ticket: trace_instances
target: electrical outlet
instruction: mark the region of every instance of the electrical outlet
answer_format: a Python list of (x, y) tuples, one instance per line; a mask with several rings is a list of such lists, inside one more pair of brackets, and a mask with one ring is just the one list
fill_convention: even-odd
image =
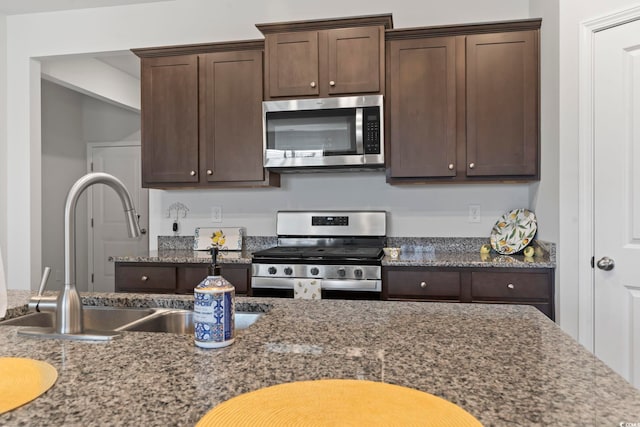
[(211, 222), (217, 223), (221, 223), (222, 221), (222, 207), (220, 206), (215, 206), (211, 207)]
[(471, 223), (479, 223), (481, 222), (481, 218), (480, 205), (469, 205), (468, 222)]

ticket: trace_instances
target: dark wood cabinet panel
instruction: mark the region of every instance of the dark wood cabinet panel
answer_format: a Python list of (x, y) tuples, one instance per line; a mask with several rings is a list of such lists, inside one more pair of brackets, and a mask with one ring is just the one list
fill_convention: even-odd
[(206, 278), (208, 274), (208, 265), (198, 265), (182, 266), (176, 267), (177, 277), (175, 292), (179, 294), (193, 294), (195, 287), (202, 282), (202, 280)]
[(164, 266), (160, 267), (137, 264), (133, 265), (122, 265), (116, 262), (115, 273), (115, 288), (116, 292), (131, 292), (154, 293), (174, 293), (176, 286), (176, 267)]
[(481, 272), (477, 271), (472, 273), (471, 284), (472, 288), (471, 293), (473, 300), (509, 300), (514, 301), (531, 300), (548, 301), (552, 296), (548, 273), (522, 273), (500, 272)]
[(416, 299), (421, 300), (446, 299), (459, 300), (460, 296), (460, 273), (452, 271), (433, 271), (420, 268), (412, 268), (410, 269), (389, 271), (385, 277), (385, 289), (383, 293), (383, 298), (388, 299)]
[[(208, 264), (199, 264), (148, 263), (142, 262), (128, 263), (116, 262), (115, 267), (115, 286), (116, 292), (155, 293), (188, 294), (192, 294), (194, 289), (208, 274)], [(237, 294), (242, 295), (248, 293), (250, 278), (250, 264), (220, 264), (220, 271), (222, 276), (235, 286)]]
[(246, 264), (223, 264), (221, 267), (221, 275), (232, 284), (234, 285), (236, 294), (247, 294), (249, 290), (250, 276), (250, 265)]
[(349, 28), (330, 30), (326, 32), (328, 55), (327, 71), (328, 75), (326, 81), (321, 83), (328, 84), (328, 95), (338, 95), (358, 93), (376, 93), (381, 91), (381, 78), (384, 74), (381, 69), (383, 48), (384, 44), (381, 35), (383, 31), (383, 27), (362, 27), (358, 28)]
[(209, 182), (264, 181), (265, 171), (263, 167), (262, 122), (262, 51), (242, 51), (240, 52), (222, 52), (200, 55), (200, 88), (202, 99), (201, 112), (201, 150), (203, 154), (202, 176)]
[(450, 177), (456, 175), (456, 43), (455, 37), (442, 37), (425, 39), (392, 41), (388, 44), (389, 60), (389, 95), (387, 99), (387, 105), (390, 112), (388, 124), (390, 124), (390, 153), (389, 176), (393, 178), (414, 177)]
[(467, 175), (472, 176), (536, 176), (538, 172), (538, 103), (539, 57), (536, 34), (533, 30), (507, 33), (472, 35), (467, 37), (467, 55), (466, 59), (467, 81)]
[(442, 27), (429, 27), (387, 31), (387, 141), (387, 182), (394, 184), (422, 182), (526, 181), (539, 179), (539, 31), (541, 20), (534, 19), (510, 22)]
[(144, 187), (156, 183), (198, 183), (198, 74), (197, 57), (192, 55), (163, 58), (149, 58), (142, 61), (142, 170)]
[(391, 300), (442, 301), (446, 302), (524, 304), (534, 306), (554, 321), (554, 269), (535, 269), (505, 268), (437, 267), (383, 266), (382, 300)]
[(265, 35), (266, 66), (265, 71), (265, 99), (305, 97), (322, 97), (352, 95), (367, 93), (384, 93), (385, 82), (384, 77), (384, 36), (385, 28), (391, 27), (390, 15), (382, 15), (355, 20), (346, 18), (326, 21), (319, 25), (316, 21), (282, 24), (261, 24), (257, 26)]
[(261, 104), (263, 97), (263, 59), (264, 41), (235, 42), (142, 49), (133, 50), (142, 60), (142, 138), (143, 186), (154, 188), (242, 187), (280, 186), (279, 175), (263, 169), (263, 154)]
[(318, 83), (319, 79), (318, 56), (318, 31), (298, 32), (268, 35), (266, 39), (267, 65), (267, 86), (270, 97), (290, 97), (319, 95)]

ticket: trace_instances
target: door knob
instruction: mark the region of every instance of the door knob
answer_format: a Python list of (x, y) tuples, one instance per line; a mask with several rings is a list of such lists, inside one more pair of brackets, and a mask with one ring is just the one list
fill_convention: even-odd
[(596, 264), (598, 268), (603, 270), (608, 271), (612, 270), (614, 268), (615, 264), (614, 260), (610, 258), (605, 256), (598, 260)]

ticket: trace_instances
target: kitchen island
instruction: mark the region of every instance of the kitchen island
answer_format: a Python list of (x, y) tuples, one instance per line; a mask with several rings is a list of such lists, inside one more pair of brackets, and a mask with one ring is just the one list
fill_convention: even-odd
[[(244, 311), (266, 311), (265, 315), (249, 328), (238, 332), (235, 344), (219, 350), (206, 350), (195, 347), (191, 336), (156, 333), (128, 332), (108, 344), (26, 338), (17, 335), (18, 326), (0, 326), (1, 356), (27, 357), (49, 362), (60, 374), (54, 387), (31, 403), (0, 416), (0, 425), (84, 425), (192, 425), (220, 402), (249, 391), (286, 382), (332, 378), (361, 379), (407, 386), (439, 396), (464, 408), (485, 425), (567, 425), (598, 426), (640, 422), (640, 392), (627, 383), (535, 309), (529, 306), (408, 302), (237, 298), (237, 307)], [(83, 303), (92, 305), (192, 307), (191, 295), (85, 294)], [(28, 292), (11, 291), (9, 317), (23, 312)]]

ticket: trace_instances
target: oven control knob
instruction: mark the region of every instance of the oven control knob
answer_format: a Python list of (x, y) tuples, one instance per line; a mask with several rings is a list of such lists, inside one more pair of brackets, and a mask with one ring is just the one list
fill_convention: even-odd
[(361, 278), (363, 275), (363, 271), (360, 269), (355, 269), (354, 272), (355, 277), (357, 278)]
[(275, 267), (272, 266), (268, 268), (268, 273), (272, 275), (276, 274), (277, 270)]
[(287, 275), (291, 275), (293, 272), (292, 268), (290, 267), (285, 267), (284, 272)]
[(313, 275), (315, 275), (319, 274), (319, 269), (316, 267), (314, 267), (310, 269), (310, 273)]
[(346, 272), (345, 268), (341, 267), (339, 268), (338, 268), (337, 272), (340, 277), (345, 277), (346, 273)]

